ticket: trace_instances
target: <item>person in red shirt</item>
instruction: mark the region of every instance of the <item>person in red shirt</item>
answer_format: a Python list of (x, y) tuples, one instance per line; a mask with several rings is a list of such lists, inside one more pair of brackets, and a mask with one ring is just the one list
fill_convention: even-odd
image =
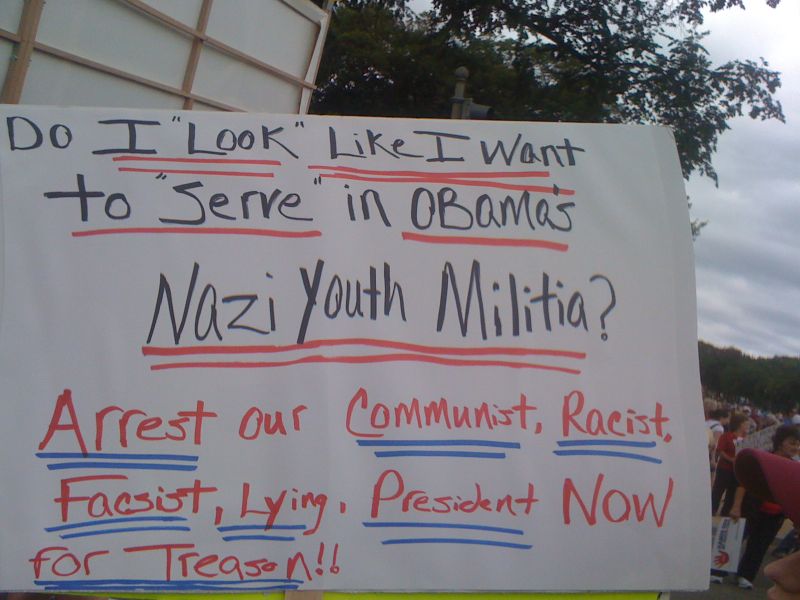
[(737, 483), (733, 468), (736, 452), (736, 441), (742, 438), (747, 434), (749, 426), (749, 419), (745, 414), (737, 413), (731, 416), (729, 424), (729, 430), (721, 435), (717, 443), (718, 458), (715, 475), (713, 480), (711, 497), (712, 503), (712, 515), (715, 515), (720, 507), (720, 501), (724, 500), (719, 515), (728, 516), (734, 502)]
[[(737, 572), (737, 584), (744, 589), (752, 589), (754, 580), (770, 545), (774, 540), (784, 522), (785, 516), (782, 506), (773, 501), (760, 498), (746, 491), (746, 487), (739, 487), (736, 492), (734, 504), (730, 512), (730, 517), (737, 519), (741, 517), (746, 517), (745, 535), (747, 539), (746, 547), (739, 564)], [(800, 430), (795, 426), (785, 425), (778, 428), (773, 437), (772, 455), (791, 460), (800, 452)]]
[[(735, 465), (736, 476), (746, 490), (758, 498), (778, 504), (793, 523), (796, 528), (800, 528), (800, 462), (787, 459), (776, 454), (754, 449), (744, 449), (737, 457)], [(800, 600), (800, 552), (796, 552), (765, 566), (765, 574), (776, 583), (768, 592), (767, 597), (771, 600)]]

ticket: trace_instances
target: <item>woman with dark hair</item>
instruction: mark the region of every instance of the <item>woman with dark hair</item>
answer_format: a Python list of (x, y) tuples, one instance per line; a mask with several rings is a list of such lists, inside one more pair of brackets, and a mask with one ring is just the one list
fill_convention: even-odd
[[(744, 517), (747, 519), (745, 528), (746, 546), (738, 567), (737, 574), (739, 587), (750, 590), (767, 551), (783, 524), (785, 516), (781, 506), (773, 502), (761, 500), (746, 492), (744, 486), (736, 489), (734, 505), (729, 513), (732, 518)], [(772, 454), (790, 460), (800, 452), (800, 427), (789, 425), (778, 427), (773, 437)]]
[[(786, 515), (793, 523), (796, 529), (800, 529), (800, 461), (788, 460), (772, 453), (754, 449), (745, 449), (738, 455), (735, 467), (737, 477), (748, 492), (759, 498), (779, 504)], [(768, 598), (775, 600), (800, 600), (800, 551), (773, 562), (765, 566), (764, 573), (776, 583), (767, 593)]]

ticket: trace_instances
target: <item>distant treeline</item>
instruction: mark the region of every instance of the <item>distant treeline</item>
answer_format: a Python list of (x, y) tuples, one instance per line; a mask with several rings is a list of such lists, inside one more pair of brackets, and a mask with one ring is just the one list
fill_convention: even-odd
[(719, 348), (700, 340), (699, 348), (700, 378), (706, 394), (720, 397), (723, 400), (733, 403), (745, 398), (754, 406), (776, 412), (784, 412), (791, 407), (796, 406), (800, 400), (800, 358), (786, 357), (760, 358), (750, 356), (733, 347)]

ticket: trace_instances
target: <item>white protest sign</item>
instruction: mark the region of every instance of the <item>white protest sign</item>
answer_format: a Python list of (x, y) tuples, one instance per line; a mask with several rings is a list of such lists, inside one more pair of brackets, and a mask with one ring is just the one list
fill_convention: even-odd
[(712, 544), (711, 569), (733, 573), (737, 572), (745, 530), (746, 520), (714, 516), (712, 520)]
[(631, 126), (398, 120), (4, 106), (0, 151), (4, 261), (0, 334), (0, 467), (3, 478), (0, 577), (3, 588), (52, 591), (338, 589), (361, 590), (662, 590), (706, 587), (710, 535), (705, 447), (698, 378), (692, 256), (686, 201), (673, 141), (665, 129)]
[(780, 424), (775, 424), (770, 426), (769, 426), (748, 435), (737, 443), (737, 449), (753, 448), (770, 451), (772, 447), (772, 439)]

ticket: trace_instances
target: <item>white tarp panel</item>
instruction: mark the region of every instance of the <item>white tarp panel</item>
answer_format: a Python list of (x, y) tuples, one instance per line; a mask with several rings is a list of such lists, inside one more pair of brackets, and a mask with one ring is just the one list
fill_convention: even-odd
[[(215, 105), (216, 109), (294, 113), (307, 113), (330, 15), (307, 0), (217, 0), (211, 6), (204, 32), (196, 33), (201, 12), (201, 0), (174, 2), (150, 0), (138, 3), (121, 0), (72, 0), (46, 2), (34, 33), (35, 41), (28, 69), (24, 76), (19, 103), (32, 105), (97, 106), (180, 109), (188, 93), (195, 102)], [(0, 27), (10, 33), (0, 36), (0, 82), (9, 75), (11, 38), (21, 28), (22, 0), (11, 0), (0, 5)], [(192, 47), (199, 35), (203, 39), (195, 71), (190, 67)], [(186, 89), (186, 70), (192, 72), (192, 85)]]
[(692, 250), (686, 201), (673, 140), (666, 129), (633, 126), (334, 118), (111, 109), (40, 109), (3, 107), (0, 152), (4, 262), (0, 332), (0, 520), (0, 582), (8, 589), (68, 591), (314, 589), (387, 590), (659, 590), (705, 588), (710, 548), (706, 452), (699, 390)]

